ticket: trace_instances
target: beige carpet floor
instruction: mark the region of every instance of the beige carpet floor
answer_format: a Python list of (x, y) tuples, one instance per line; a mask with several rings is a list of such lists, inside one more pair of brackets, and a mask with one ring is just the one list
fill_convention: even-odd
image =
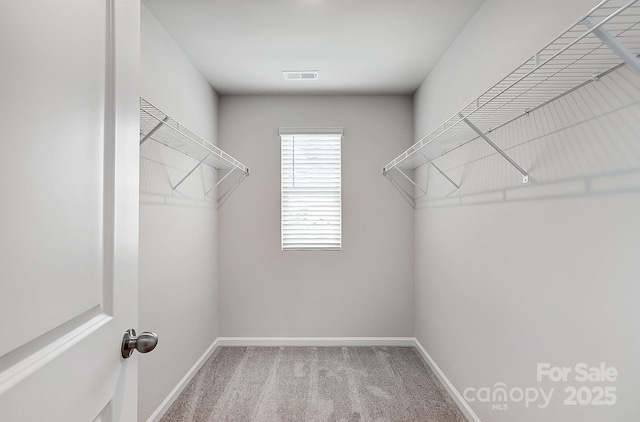
[(410, 347), (223, 347), (218, 349), (197, 374), (164, 416), (163, 422), (193, 421), (274, 422), (396, 422), (424, 421), (433, 422), (463, 422), (467, 421), (417, 351)]

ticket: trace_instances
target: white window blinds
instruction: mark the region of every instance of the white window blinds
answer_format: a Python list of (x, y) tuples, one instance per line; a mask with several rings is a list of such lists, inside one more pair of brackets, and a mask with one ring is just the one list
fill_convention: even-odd
[(341, 131), (335, 133), (289, 134), (281, 132), (281, 216), (282, 250), (339, 250), (341, 246), (341, 145), (342, 135)]

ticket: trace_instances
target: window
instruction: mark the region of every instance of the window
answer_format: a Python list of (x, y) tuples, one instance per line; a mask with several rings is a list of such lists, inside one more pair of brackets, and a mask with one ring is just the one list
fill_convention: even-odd
[(304, 130), (294, 131), (281, 129), (281, 218), (282, 250), (340, 250), (341, 246), (341, 150), (342, 130)]

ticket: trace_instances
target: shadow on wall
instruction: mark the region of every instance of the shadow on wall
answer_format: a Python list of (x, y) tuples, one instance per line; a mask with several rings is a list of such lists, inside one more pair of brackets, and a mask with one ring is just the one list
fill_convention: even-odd
[(220, 169), (199, 161), (183, 153), (161, 143), (150, 141), (141, 145), (140, 160), (140, 200), (144, 203), (148, 203), (215, 208), (221, 206), (224, 202), (243, 180), (246, 174), (238, 170)]
[[(435, 160), (435, 164), (449, 177), (450, 182), (430, 164), (426, 163), (416, 168), (410, 177), (415, 177), (416, 208), (445, 207), (491, 203), (563, 198), (574, 196), (609, 195), (624, 192), (640, 192), (640, 77), (627, 67), (623, 67), (511, 122), (490, 132), (488, 136), (529, 173), (529, 183), (523, 184), (521, 174), (479, 137)], [(459, 192), (452, 183), (460, 185)]]
[(205, 194), (216, 182), (216, 171), (212, 168), (200, 166), (174, 190), (175, 186), (192, 170), (198, 165), (197, 161), (190, 157), (157, 142), (149, 141), (141, 145), (140, 157), (140, 200), (144, 203), (160, 203), (172, 205), (188, 205), (211, 208), (215, 208), (215, 200)]

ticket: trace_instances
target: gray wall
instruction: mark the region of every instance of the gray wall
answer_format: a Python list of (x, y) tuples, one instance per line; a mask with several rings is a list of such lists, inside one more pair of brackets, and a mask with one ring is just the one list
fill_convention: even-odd
[[(234, 156), (241, 157), (251, 168), (251, 174), (219, 209), (220, 237), (219, 305), (221, 336), (413, 336), (413, 260), (412, 211), (381, 173), (381, 168), (390, 158), (410, 145), (412, 136), (412, 105), (410, 96), (342, 96), (224, 97), (220, 101), (220, 146)], [(280, 251), (280, 158), (279, 127), (344, 127), (342, 156), (343, 196), (343, 247), (341, 251)]]
[[(155, 330), (159, 336), (159, 344), (155, 351), (139, 358), (139, 421), (147, 419), (218, 336), (217, 295), (217, 213), (212, 203), (203, 199), (203, 172), (196, 173), (174, 194), (170, 187), (195, 164), (190, 158), (173, 152), (149, 140), (142, 146), (141, 155), (152, 159), (141, 159), (140, 248), (140, 277), (139, 330)], [(217, 136), (217, 95), (148, 10), (142, 5), (141, 52), (141, 96), (202, 137), (215, 143)]]
[[(549, 408), (543, 409), (509, 401), (507, 411), (492, 410), (491, 403), (470, 403), (482, 421), (640, 420), (640, 409), (637, 405), (640, 344), (636, 325), (640, 318), (639, 260), (640, 240), (640, 145), (637, 135), (640, 131), (640, 77), (625, 69), (491, 134), (531, 174), (532, 182), (522, 187), (519, 174), (478, 140), (440, 161), (440, 165), (463, 184), (459, 195), (435, 174), (429, 181), (430, 200), (419, 203), (415, 214), (416, 310), (416, 336), (461, 394), (466, 388), (490, 388), (502, 381), (508, 389), (533, 387), (556, 388)], [(488, 0), (414, 96), (415, 138), (421, 137), (512, 70), (594, 5), (592, 0), (551, 1)], [(602, 362), (619, 370), (619, 379), (613, 383), (536, 382), (536, 365), (571, 366), (583, 362), (596, 367)], [(614, 386), (617, 390), (616, 406), (563, 406), (569, 386)]]

